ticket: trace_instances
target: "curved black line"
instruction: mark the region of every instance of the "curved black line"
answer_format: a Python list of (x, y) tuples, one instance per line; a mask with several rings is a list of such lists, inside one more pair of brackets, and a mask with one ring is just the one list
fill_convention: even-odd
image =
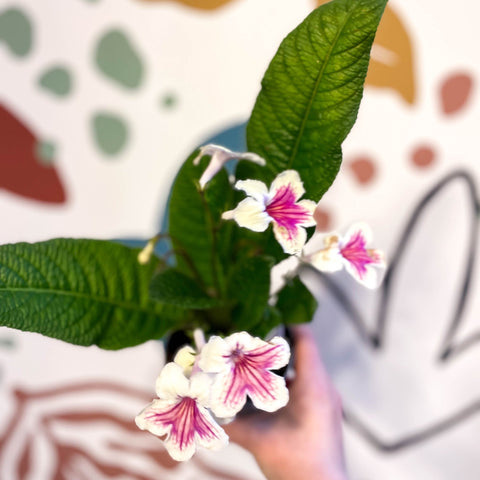
[(377, 326), (376, 331), (379, 346), (384, 345), (387, 325), (389, 303), (391, 298), (390, 292), (392, 287), (392, 281), (410, 240), (412, 233), (427, 207), (443, 189), (456, 180), (463, 180), (467, 188), (468, 198), (473, 211), (470, 221), (470, 238), (467, 253), (467, 261), (459, 296), (456, 306), (441, 348), (440, 359), (446, 360), (454, 348), (453, 341), (455, 333), (460, 325), (470, 290), (474, 264), (476, 257), (476, 251), (478, 239), (478, 226), (477, 222), (479, 207), (479, 202), (476, 187), (474, 181), (469, 173), (459, 169), (449, 174), (426, 193), (414, 210), (398, 242), (391, 259), (389, 268), (386, 273), (382, 287), (379, 308), (377, 315)]
[[(400, 237), (393, 254), (380, 291), (380, 296), (374, 331), (369, 332), (361, 313), (350, 299), (345, 291), (327, 275), (319, 273), (319, 277), (329, 293), (338, 303), (354, 326), (361, 339), (372, 349), (384, 347), (388, 320), (389, 307), (393, 282), (397, 269), (401, 262), (412, 234), (424, 211), (442, 190), (458, 179), (467, 187), (468, 201), (472, 208), (472, 215), (470, 219), (470, 233), (464, 273), (462, 278), (460, 292), (440, 349), (439, 360), (444, 361), (451, 360), (480, 342), (480, 331), (471, 334), (463, 340), (455, 344), (455, 336), (463, 320), (466, 305), (471, 292), (473, 273), (476, 260), (479, 234), (480, 201), (475, 182), (470, 173), (464, 170), (455, 170), (443, 178), (424, 195), (414, 209)], [(480, 412), (480, 398), (448, 417), (418, 431), (404, 436), (394, 442), (387, 442), (381, 439), (354, 415), (344, 410), (344, 420), (360, 435), (378, 450), (388, 453), (392, 453), (428, 440), (435, 436), (443, 433)]]
[(385, 453), (394, 453), (400, 450), (419, 444), (445, 432), (480, 412), (480, 400), (472, 403), (466, 407), (424, 429), (405, 435), (398, 440), (388, 442), (380, 438), (361, 422), (359, 418), (344, 409), (343, 416), (347, 424), (369, 443), (377, 449)]

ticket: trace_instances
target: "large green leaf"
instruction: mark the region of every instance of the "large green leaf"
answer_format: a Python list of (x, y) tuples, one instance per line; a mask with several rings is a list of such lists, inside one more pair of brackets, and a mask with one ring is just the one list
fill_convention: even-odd
[(208, 296), (193, 279), (185, 275), (176, 269), (170, 268), (156, 275), (153, 279), (150, 285), (150, 293), (151, 297), (166, 304), (175, 305), (185, 308), (198, 309), (207, 309), (221, 305), (219, 299)]
[(204, 191), (200, 190), (198, 181), (203, 171), (208, 164), (209, 157), (205, 157), (198, 166), (193, 166), (193, 154), (185, 162), (178, 173), (173, 186), (169, 203), (168, 222), (173, 245), (176, 250), (177, 265), (179, 270), (189, 275), (193, 275), (201, 278), (207, 287), (218, 288), (222, 284), (223, 274), (220, 258), (229, 258), (229, 254), (224, 250), (229, 248), (228, 231), (232, 226), (227, 222), (221, 220), (221, 214), (230, 208), (233, 194), (226, 171), (222, 169), (207, 185)]
[(231, 272), (231, 276), (229, 279), (228, 290), (229, 298), (235, 299), (238, 303), (232, 312), (232, 330), (243, 330), (250, 331), (261, 319), (268, 302), (270, 286), (270, 272), (273, 265), (273, 259), (265, 256), (258, 256), (245, 259), (235, 264)]
[(276, 306), (282, 317), (283, 323), (287, 324), (306, 323), (312, 321), (315, 312), (317, 307), (317, 302), (315, 298), (312, 294), (299, 278), (295, 277), (286, 284), (279, 293)]
[(108, 349), (117, 349), (135, 345), (151, 339), (162, 337), (167, 331), (187, 319), (180, 309), (164, 306), (148, 298), (148, 285), (159, 260), (153, 259), (146, 265), (140, 265), (137, 260), (138, 251), (116, 243), (106, 241), (75, 239), (56, 239), (34, 244), (22, 243), (0, 246), (0, 324), (26, 331), (32, 331), (79, 345), (95, 345)]
[(341, 163), (341, 144), (355, 122), (368, 66), (371, 47), (377, 27), (387, 0), (335, 0), (318, 8), (284, 39), (272, 61), (262, 81), (262, 87), (247, 127), (247, 139), (248, 149), (261, 155), (267, 160), (267, 167), (260, 168), (250, 165), (240, 165), (239, 176), (251, 175), (253, 169), (256, 178), (269, 182), (281, 171), (292, 168), (299, 172), (306, 189), (306, 198), (318, 201), (334, 180)]

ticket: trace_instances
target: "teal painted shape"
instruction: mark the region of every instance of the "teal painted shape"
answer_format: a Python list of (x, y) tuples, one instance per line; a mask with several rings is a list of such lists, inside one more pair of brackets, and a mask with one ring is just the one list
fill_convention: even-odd
[(128, 128), (126, 122), (120, 117), (114, 114), (103, 112), (99, 112), (93, 116), (92, 122), (93, 134), (95, 142), (100, 151), (106, 155), (111, 156), (119, 154), (127, 144), (128, 138)]
[(25, 12), (17, 8), (12, 7), (0, 14), (0, 41), (4, 41), (12, 54), (18, 57), (24, 57), (29, 54), (32, 48), (33, 38), (33, 28), (31, 22)]
[(144, 68), (142, 60), (139, 54), (128, 37), (123, 31), (116, 29), (112, 29), (103, 35), (97, 45), (95, 56), (95, 61), (98, 68), (105, 76), (124, 87), (130, 89), (136, 89), (141, 85), (144, 74)]
[(37, 143), (36, 148), (36, 156), (41, 163), (45, 165), (49, 165), (53, 164), (55, 160), (56, 148), (55, 144), (49, 141), (42, 141)]
[(65, 97), (70, 94), (72, 87), (72, 76), (70, 72), (67, 68), (61, 66), (57, 66), (49, 69), (40, 76), (38, 83), (40, 86), (56, 96), (61, 97)]

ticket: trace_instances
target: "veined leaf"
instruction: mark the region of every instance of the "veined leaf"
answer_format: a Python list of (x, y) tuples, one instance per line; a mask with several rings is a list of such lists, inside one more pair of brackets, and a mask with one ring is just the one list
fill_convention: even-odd
[(175, 305), (185, 308), (198, 309), (206, 309), (219, 306), (221, 303), (219, 299), (209, 297), (194, 280), (175, 269), (167, 269), (154, 277), (150, 285), (150, 293), (151, 297), (166, 304)]
[(341, 145), (356, 119), (370, 56), (370, 51), (377, 27), (387, 0), (335, 0), (316, 9), (294, 30), (283, 41), (269, 66), (262, 82), (262, 87), (247, 127), (247, 148), (267, 159), (267, 167), (256, 168), (256, 178), (269, 182), (281, 171), (292, 168), (298, 171), (304, 183), (307, 198), (318, 201), (334, 180), (341, 163)]
[(238, 301), (237, 306), (233, 309), (232, 316), (232, 331), (245, 330), (250, 331), (261, 319), (264, 311), (268, 304), (270, 285), (270, 272), (273, 265), (273, 259), (265, 256), (258, 256), (244, 259), (240, 262), (237, 262), (232, 270), (228, 286), (228, 297)]
[(137, 260), (138, 251), (116, 243), (106, 241), (77, 239), (56, 239), (34, 244), (22, 243), (0, 246), (0, 325), (38, 333), (79, 345), (94, 345), (107, 349), (118, 349), (139, 344), (148, 340), (161, 337), (170, 329), (185, 321), (185, 316), (181, 310), (152, 301), (148, 295), (148, 286), (158, 261), (153, 259), (146, 265), (140, 265)]
[(221, 213), (229, 209), (233, 193), (229, 183), (226, 171), (222, 169), (207, 185), (204, 191), (200, 190), (198, 182), (202, 173), (208, 164), (209, 158), (205, 157), (198, 166), (193, 166), (193, 154), (185, 162), (178, 173), (173, 185), (169, 202), (168, 223), (173, 245), (176, 250), (177, 265), (179, 270), (189, 275), (200, 277), (207, 286), (218, 287), (223, 273), (219, 259), (219, 253), (224, 253), (225, 248), (229, 248), (228, 235), (222, 230), (232, 227), (226, 222), (221, 220)]

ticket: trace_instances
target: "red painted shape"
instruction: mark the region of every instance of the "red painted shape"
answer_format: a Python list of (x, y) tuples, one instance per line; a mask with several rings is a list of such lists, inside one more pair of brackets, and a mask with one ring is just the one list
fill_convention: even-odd
[(0, 149), (0, 187), (17, 194), (35, 200), (50, 203), (64, 203), (66, 199), (65, 190), (54, 166), (43, 163), (37, 156), (36, 149), (38, 142), (33, 133), (0, 103), (0, 130), (1, 134)]

